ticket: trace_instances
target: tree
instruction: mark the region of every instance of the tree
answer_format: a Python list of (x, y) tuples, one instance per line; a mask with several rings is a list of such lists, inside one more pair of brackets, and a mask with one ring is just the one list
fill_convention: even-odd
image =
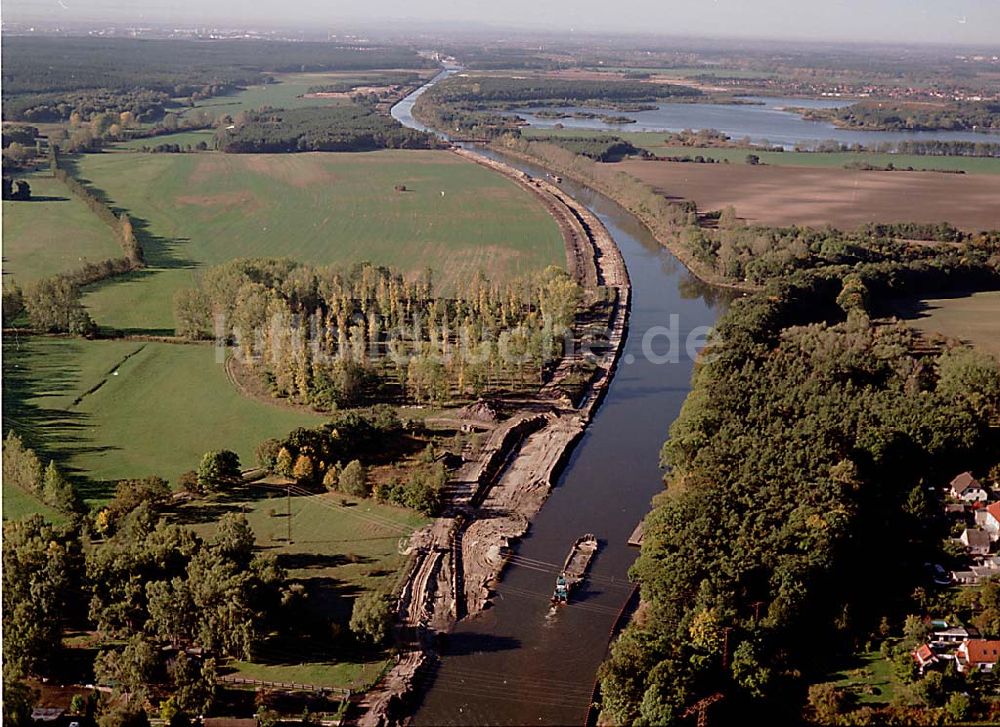
[(347, 494), (358, 497), (367, 497), (370, 493), (370, 483), (368, 482), (366, 470), (359, 460), (355, 459), (348, 463), (340, 474), (338, 484), (338, 489)]
[(2, 720), (3, 724), (12, 727), (31, 727), (35, 724), (31, 718), (32, 709), (38, 698), (38, 693), (16, 678), (9, 677), (5, 670), (2, 688), (3, 693)]
[(945, 704), (945, 711), (951, 722), (961, 722), (967, 720), (971, 715), (971, 699), (967, 694), (956, 692), (950, 695)]
[(2, 455), (2, 475), (4, 481), (36, 495), (41, 495), (43, 480), (43, 472), (41, 462), (32, 450), (25, 447), (20, 437), (11, 429), (3, 442)]
[(292, 474), (298, 484), (303, 485), (311, 485), (315, 475), (315, 470), (313, 462), (311, 458), (304, 454), (299, 454), (296, 459)]
[(199, 289), (181, 289), (174, 295), (174, 306), (175, 328), (177, 335), (193, 340), (197, 340), (210, 337), (213, 331), (211, 306), (207, 295)]
[(10, 325), (24, 310), (24, 306), (23, 293), (20, 287), (12, 281), (3, 285), (2, 296), (2, 317), (4, 325)]
[(237, 453), (227, 450), (214, 450), (206, 453), (203, 457), (197, 473), (199, 487), (204, 491), (209, 492), (218, 491), (241, 480), (240, 461)]
[(107, 649), (100, 652), (94, 662), (95, 677), (102, 683), (114, 686), (115, 693), (123, 695), (126, 708), (140, 710), (148, 692), (148, 686), (159, 663), (159, 658), (156, 647), (142, 634), (136, 634), (127, 640), (123, 649)]
[(281, 441), (271, 438), (263, 441), (258, 444), (255, 451), (256, 458), (258, 466), (270, 473), (274, 473), (279, 452), (281, 451)]
[(392, 620), (392, 613), (387, 600), (382, 594), (375, 592), (366, 592), (357, 598), (353, 607), (349, 627), (354, 634), (359, 638), (374, 644), (381, 644), (387, 636)]
[(941, 706), (945, 696), (944, 677), (942, 673), (938, 671), (928, 671), (913, 687), (913, 691), (915, 695), (925, 706), (932, 707)]
[(80, 505), (79, 499), (71, 484), (63, 475), (54, 461), (50, 461), (45, 471), (42, 492), (43, 499), (46, 503), (63, 512), (72, 512), (78, 509)]
[(282, 447), (279, 451), (276, 458), (274, 470), (276, 474), (288, 477), (292, 476), (292, 472), (294, 467), (294, 458), (288, 448)]
[(3, 630), (4, 680), (20, 675), (45, 674), (60, 653), (63, 622), (75, 570), (69, 548), (72, 544), (38, 514), (22, 520), (5, 522), (3, 530), (2, 607)]
[(256, 538), (252, 528), (246, 517), (240, 513), (230, 513), (223, 516), (213, 537), (210, 542), (210, 546), (226, 558), (243, 567), (249, 566), (256, 544)]
[(24, 294), (24, 304), (31, 325), (35, 329), (48, 332), (67, 332), (82, 335), (90, 335), (97, 329), (81, 302), (81, 293), (78, 286), (64, 276), (56, 276), (35, 281), (26, 287)]
[(181, 490), (195, 494), (201, 494), (202, 490), (198, 478), (197, 472), (193, 470), (189, 470), (182, 473), (178, 479), (178, 486)]
[(75, 715), (84, 715), (87, 708), (87, 702), (86, 697), (82, 694), (74, 694), (70, 702), (70, 712)]
[(206, 659), (202, 664), (183, 652), (179, 653), (168, 665), (168, 673), (176, 690), (173, 697), (178, 708), (187, 713), (195, 715), (202, 714), (209, 710), (214, 700), (216, 687), (215, 659)]
[(846, 696), (843, 691), (837, 688), (831, 683), (812, 684), (808, 690), (808, 704), (812, 713), (813, 721), (821, 725), (830, 725), (835, 724), (846, 702)]

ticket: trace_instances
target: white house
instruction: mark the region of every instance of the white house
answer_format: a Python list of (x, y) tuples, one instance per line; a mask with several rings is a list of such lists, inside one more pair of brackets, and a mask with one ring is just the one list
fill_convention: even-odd
[(978, 480), (976, 480), (970, 472), (964, 472), (953, 479), (949, 486), (949, 493), (954, 497), (965, 502), (985, 502), (988, 498), (988, 493)]

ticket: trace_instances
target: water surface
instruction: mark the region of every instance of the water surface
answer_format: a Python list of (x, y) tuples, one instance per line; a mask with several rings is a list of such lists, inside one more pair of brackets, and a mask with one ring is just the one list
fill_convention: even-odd
[(845, 105), (844, 100), (750, 97), (745, 100), (761, 105), (740, 104), (676, 103), (660, 104), (656, 110), (637, 112), (621, 112), (589, 107), (550, 107), (545, 110), (568, 113), (581, 112), (628, 117), (636, 121), (628, 124), (609, 124), (597, 118), (591, 119), (566, 118), (562, 119), (539, 118), (536, 114), (542, 107), (526, 108), (515, 113), (535, 128), (553, 128), (558, 124), (571, 129), (631, 132), (676, 132), (684, 130), (716, 129), (735, 139), (749, 137), (755, 143), (768, 143), (790, 149), (798, 142), (833, 140), (841, 143), (871, 145), (890, 142), (930, 140), (988, 142), (1000, 140), (1000, 135), (957, 131), (866, 131), (841, 129), (826, 121), (807, 121), (798, 114), (783, 109), (791, 107), (834, 108)]

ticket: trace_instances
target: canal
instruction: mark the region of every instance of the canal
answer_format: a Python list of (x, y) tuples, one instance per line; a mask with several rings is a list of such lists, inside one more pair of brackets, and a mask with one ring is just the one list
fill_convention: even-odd
[[(598, 215), (615, 239), (628, 265), (633, 294), (629, 331), (617, 373), (596, 416), (572, 454), (548, 501), (534, 520), (527, 536), (515, 546), (515, 556), (503, 575), (492, 607), (477, 617), (460, 621), (444, 641), (440, 660), (421, 680), (423, 696), (413, 720), (418, 725), (541, 724), (584, 724), (598, 666), (606, 655), (611, 629), (632, 590), (626, 575), (638, 552), (625, 543), (637, 522), (649, 511), (651, 498), (662, 490), (662, 472), (657, 464), (660, 447), (688, 392), (693, 361), (687, 340), (696, 347), (724, 308), (729, 295), (700, 283), (624, 208), (588, 189), (565, 181), (563, 188)], [(568, 605), (552, 612), (549, 601), (556, 574), (575, 539), (586, 533), (595, 533), (601, 544), (587, 580)], [(393, 109), (393, 117), (414, 126), (411, 114), (413, 95)], [(506, 160), (534, 175), (543, 171)]]

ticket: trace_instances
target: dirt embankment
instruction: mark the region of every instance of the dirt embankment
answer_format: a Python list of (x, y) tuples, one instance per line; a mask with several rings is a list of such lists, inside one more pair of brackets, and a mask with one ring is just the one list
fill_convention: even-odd
[(398, 721), (399, 711), (421, 669), (433, 660), (434, 635), (448, 630), (456, 619), (482, 611), (506, 560), (505, 553), (511, 541), (522, 536), (549, 494), (561, 466), (595, 412), (611, 380), (626, 332), (631, 291), (624, 261), (611, 235), (591, 212), (550, 183), (530, 178), (510, 166), (459, 149), (454, 152), (496, 171), (537, 195), (563, 231), (569, 270), (593, 297), (599, 285), (612, 289), (615, 301), (608, 320), (608, 349), (593, 362), (597, 367), (579, 406), (563, 397), (559, 383), (574, 374), (575, 356), (568, 356), (559, 363), (549, 383), (506, 420), (496, 426), (475, 457), (464, 465), (449, 484), (449, 512), (416, 536), (414, 568), (398, 602), (400, 657), (379, 687), (362, 698), (358, 725), (388, 725)]

